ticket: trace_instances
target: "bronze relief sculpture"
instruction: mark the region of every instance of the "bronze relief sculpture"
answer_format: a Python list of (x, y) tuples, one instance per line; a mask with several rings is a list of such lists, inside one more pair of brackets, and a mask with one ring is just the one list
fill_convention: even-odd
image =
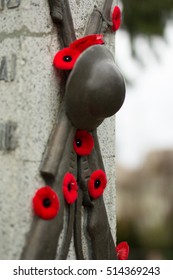
[[(106, 48), (104, 44), (95, 44), (82, 51), (76, 61), (72, 70), (64, 71), (63, 83), (62, 87), (64, 90), (62, 98), (61, 106), (56, 124), (49, 139), (43, 158), (40, 170), (41, 175), (47, 184), (56, 194), (58, 198), (57, 215), (50, 219), (44, 219), (35, 215), (21, 258), (23, 259), (66, 259), (68, 254), (69, 249), (72, 236), (74, 237), (74, 245), (77, 259), (83, 260), (84, 256), (82, 240), (83, 229), (82, 218), (82, 212), (85, 212), (86, 219), (87, 221), (85, 225), (90, 249), (90, 259), (116, 259), (116, 254), (114, 241), (111, 233), (103, 197), (102, 195), (106, 186), (107, 181), (99, 145), (97, 134), (97, 127), (102, 123), (104, 119), (113, 115), (118, 111), (124, 102), (125, 94), (125, 85), (123, 77), (116, 65), (110, 51)], [(50, 12), (53, 21), (58, 27), (59, 35), (62, 42), (62, 47), (67, 47), (76, 40), (74, 28), (68, 0), (49, 0)], [(103, 33), (110, 24), (110, 12), (112, 4), (112, 0), (106, 0), (102, 12), (95, 7), (87, 26), (85, 35)], [(44, 201), (44, 207), (49, 208), (53, 200), (46, 198)], [(71, 61), (71, 57), (66, 55), (65, 60), (67, 63)], [(61, 234), (61, 242), (58, 241)], [(67, 218), (64, 219), (65, 214)]]

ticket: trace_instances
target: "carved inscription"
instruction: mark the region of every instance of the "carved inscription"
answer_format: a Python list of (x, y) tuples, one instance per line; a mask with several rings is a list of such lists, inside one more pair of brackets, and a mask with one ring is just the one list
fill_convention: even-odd
[(0, 80), (8, 81), (7, 66), (7, 59), (4, 55), (4, 57), (2, 57), (0, 65)]
[(5, 151), (11, 151), (16, 149), (17, 145), (17, 140), (15, 132), (16, 132), (17, 127), (17, 123), (10, 121), (9, 121), (5, 123), (0, 123), (0, 150)]
[(14, 81), (16, 72), (16, 55), (14, 54), (12, 54), (10, 61), (8, 60), (6, 56), (3, 56), (0, 60), (0, 81), (3, 80), (7, 82), (9, 82)]
[(20, 0), (8, 0), (7, 3), (7, 8), (12, 9), (13, 8), (17, 8), (20, 4)]
[[(16, 8), (20, 6), (21, 0), (7, 0), (6, 5), (8, 9), (11, 9)], [(3, 10), (5, 6), (5, 0), (0, 0), (0, 10)]]
[(17, 59), (15, 54), (12, 54), (11, 61), (11, 71), (10, 80), (13, 81), (14, 81), (16, 72), (16, 59)]
[(4, 0), (0, 0), (0, 10), (3, 10), (4, 8)]

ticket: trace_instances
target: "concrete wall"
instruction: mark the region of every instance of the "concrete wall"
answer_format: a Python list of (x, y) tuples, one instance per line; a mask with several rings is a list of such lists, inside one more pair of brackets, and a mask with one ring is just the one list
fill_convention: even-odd
[[(25, 240), (26, 235), (30, 228), (33, 215), (31, 207), (31, 200), (36, 190), (45, 184), (39, 174), (39, 167), (46, 144), (56, 118), (59, 106), (59, 82), (52, 64), (53, 57), (59, 48), (57, 37), (56, 29), (51, 20), (49, 13), (48, 1), (44, 0), (18, 0), (4, 1), (0, 0), (0, 103), (0, 208), (0, 259), (19, 259)], [(113, 235), (115, 239), (115, 176), (114, 171), (115, 167), (114, 130), (114, 116), (104, 122), (99, 129), (99, 137), (104, 161), (109, 183), (104, 195), (109, 218)], [(97, 4), (101, 8), (103, 1), (83, 0), (77, 1), (70, 1), (77, 36), (83, 36), (86, 23), (94, 5)], [(108, 35), (106, 40), (114, 52), (114, 35)], [(68, 258), (74, 258), (73, 248)]]

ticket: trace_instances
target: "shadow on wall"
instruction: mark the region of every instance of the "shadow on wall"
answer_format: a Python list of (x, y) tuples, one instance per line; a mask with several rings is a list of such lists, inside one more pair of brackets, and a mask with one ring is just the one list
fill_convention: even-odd
[(121, 166), (117, 166), (117, 216), (118, 220), (117, 229), (117, 242), (126, 241), (130, 244), (130, 259), (173, 259), (173, 177), (173, 150), (165, 150), (163, 151), (153, 151), (147, 155), (142, 167), (135, 170), (129, 170), (125, 169)]

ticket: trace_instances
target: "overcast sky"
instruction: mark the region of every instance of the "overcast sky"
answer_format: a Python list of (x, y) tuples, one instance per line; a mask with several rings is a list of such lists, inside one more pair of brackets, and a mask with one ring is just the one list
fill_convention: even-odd
[(173, 148), (173, 23), (169, 22), (165, 31), (165, 41), (155, 37), (150, 43), (143, 38), (139, 38), (136, 43), (138, 55), (141, 61), (135, 60), (131, 57), (130, 42), (127, 33), (120, 30), (117, 32), (116, 39), (116, 59), (122, 72), (127, 78), (133, 82), (133, 86), (127, 86), (127, 90), (125, 103), (116, 116), (116, 151), (118, 163), (127, 167), (135, 168), (144, 161), (145, 156), (150, 150), (157, 149)]

